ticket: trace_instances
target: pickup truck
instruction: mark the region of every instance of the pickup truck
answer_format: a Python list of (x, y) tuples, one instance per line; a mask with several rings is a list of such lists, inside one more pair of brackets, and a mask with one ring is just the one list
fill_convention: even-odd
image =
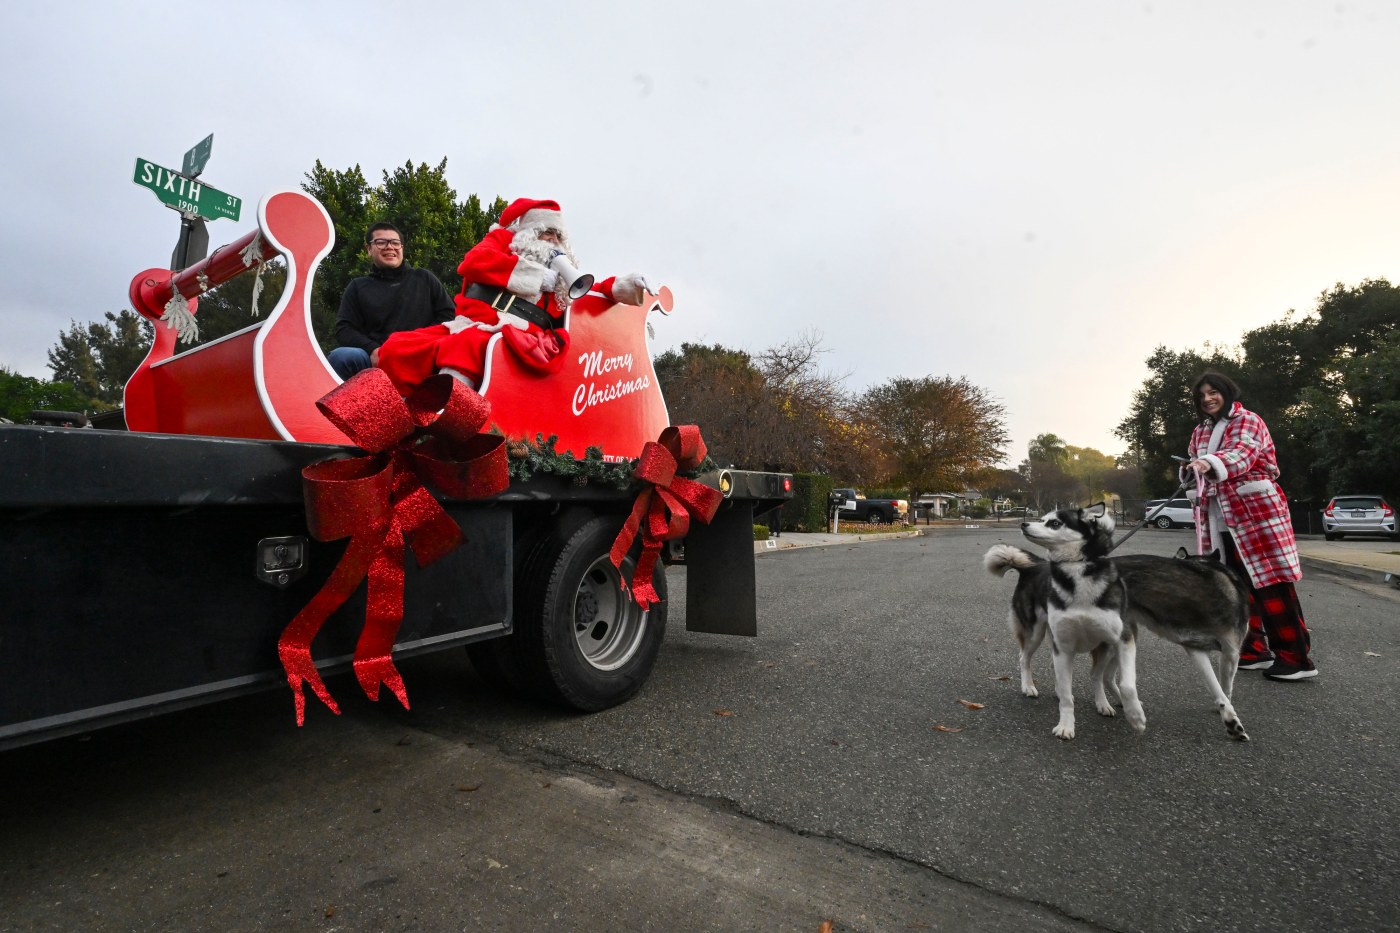
[(843, 503), (840, 507), (838, 513), (840, 520), (864, 522), (875, 524), (898, 522), (907, 522), (909, 506), (907, 500), (895, 499), (869, 499), (857, 489), (849, 488), (835, 488), (832, 497), (840, 497)]

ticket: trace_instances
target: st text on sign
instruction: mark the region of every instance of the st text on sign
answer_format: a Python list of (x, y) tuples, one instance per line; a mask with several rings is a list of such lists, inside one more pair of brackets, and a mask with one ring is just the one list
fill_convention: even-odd
[(241, 199), (233, 196), (144, 159), (137, 158), (133, 182), (152, 190), (165, 205), (183, 213), (194, 214), (210, 220), (225, 218), (238, 221), (241, 210)]

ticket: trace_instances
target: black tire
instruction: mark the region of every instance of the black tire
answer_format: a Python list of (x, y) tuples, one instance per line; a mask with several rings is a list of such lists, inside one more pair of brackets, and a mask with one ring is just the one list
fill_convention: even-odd
[(659, 561), (654, 570), (654, 585), (663, 602), (644, 613), (619, 585), (624, 577), (630, 584), (636, 550), (625, 561), (620, 575), (608, 555), (622, 522), (621, 517), (598, 516), (585, 522), (569, 535), (546, 535), (523, 560), (516, 580), (513, 635), (470, 647), (473, 662), (485, 680), (501, 682), (524, 695), (588, 712), (605, 709), (628, 700), (640, 690), (650, 673), (663, 640), (667, 613), (665, 569)]
[(872, 510), (868, 513), (867, 520), (869, 524), (883, 524), (888, 520), (884, 513), (879, 510)]
[(1336, 540), (1339, 536), (1334, 533), (1325, 533), (1324, 537), (1326, 541), (1332, 541)]
[(1154, 524), (1157, 528), (1165, 530), (1173, 528), (1175, 523), (1167, 516), (1160, 516), (1154, 520)]

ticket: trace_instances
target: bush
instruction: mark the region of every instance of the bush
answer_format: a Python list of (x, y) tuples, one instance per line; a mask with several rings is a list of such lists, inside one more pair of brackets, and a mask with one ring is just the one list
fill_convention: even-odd
[(782, 529), (786, 531), (805, 532), (823, 532), (827, 530), (827, 501), (834, 486), (830, 477), (823, 474), (805, 473), (794, 473), (793, 478), (793, 497), (782, 509)]
[(768, 539), (770, 535), (770, 530), (767, 525), (755, 524), (753, 527), (753, 539), (756, 541), (764, 541)]

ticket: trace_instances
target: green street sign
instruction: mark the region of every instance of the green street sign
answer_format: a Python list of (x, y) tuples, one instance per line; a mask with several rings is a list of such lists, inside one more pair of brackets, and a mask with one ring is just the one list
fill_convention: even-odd
[(143, 159), (137, 158), (133, 182), (152, 191), (166, 206), (186, 214), (194, 214), (209, 220), (224, 218), (238, 221), (241, 210), (241, 199), (225, 193), (186, 176)]
[(213, 135), (212, 133), (184, 154), (181, 174), (194, 179), (203, 172), (211, 153)]

